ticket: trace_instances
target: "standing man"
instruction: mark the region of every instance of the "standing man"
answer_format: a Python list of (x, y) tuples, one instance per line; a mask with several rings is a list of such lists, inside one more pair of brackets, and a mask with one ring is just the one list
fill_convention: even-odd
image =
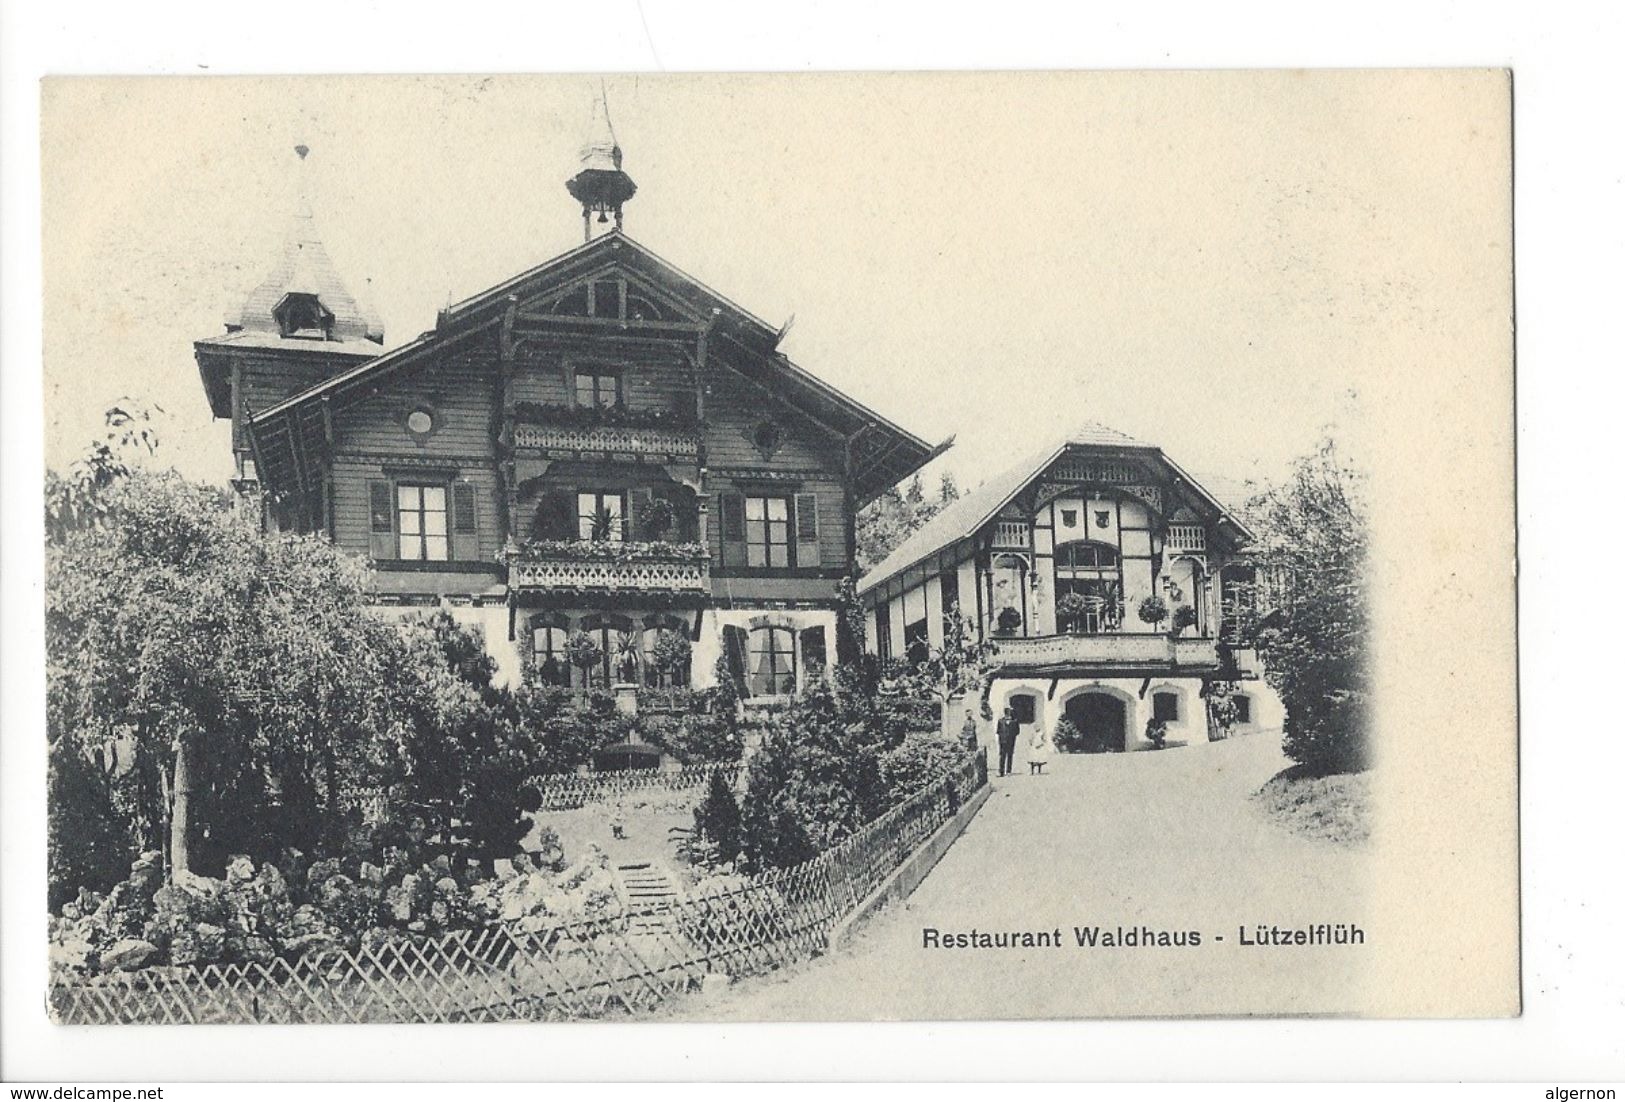
[(1018, 734), (1019, 726), (1015, 718), (1013, 707), (1006, 705), (996, 727), (999, 751), (998, 776), (1003, 777), (1013, 771), (1013, 756)]

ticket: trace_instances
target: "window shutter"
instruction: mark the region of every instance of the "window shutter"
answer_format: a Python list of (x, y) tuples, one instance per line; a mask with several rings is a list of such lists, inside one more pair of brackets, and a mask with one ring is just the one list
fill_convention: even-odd
[(477, 510), (477, 490), (474, 484), (467, 482), (455, 482), (452, 487), (451, 502), (453, 515), (452, 520), (452, 559), (459, 561), (473, 561), (479, 558)]
[(821, 565), (817, 508), (817, 495), (813, 493), (797, 493), (794, 498), (796, 533), (796, 566), (817, 566)]
[(635, 487), (629, 491), (627, 501), (628, 514), (625, 521), (625, 539), (642, 541), (651, 540), (651, 535), (644, 528), (653, 499), (652, 491), (648, 488)]
[(824, 677), (827, 670), (827, 654), (826, 631), (824, 626), (820, 625), (800, 630), (801, 665), (805, 678)]
[(723, 565), (743, 566), (747, 563), (745, 510), (744, 496), (736, 493), (724, 493), (719, 496), (722, 518)]
[(369, 554), (375, 560), (395, 559), (399, 556), (395, 530), (396, 522), (395, 494), (393, 484), (387, 480), (370, 480), (369, 485), (370, 541)]
[(741, 627), (725, 624), (722, 629), (727, 671), (732, 678), (741, 697), (748, 697), (750, 693), (747, 665), (746, 631)]

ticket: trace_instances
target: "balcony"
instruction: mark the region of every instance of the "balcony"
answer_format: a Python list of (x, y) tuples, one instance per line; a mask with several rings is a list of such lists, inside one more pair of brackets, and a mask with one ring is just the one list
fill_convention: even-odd
[(700, 434), (691, 416), (668, 410), (632, 411), (618, 406), (606, 408), (584, 408), (522, 403), (517, 406), (512, 440), (515, 448), (576, 455), (616, 455), (667, 462), (696, 461), (698, 456)]
[(577, 590), (610, 592), (706, 594), (710, 588), (708, 551), (700, 544), (546, 540), (531, 542), (508, 552), (509, 586), (516, 590)]
[(1171, 638), (1165, 634), (1104, 633), (1100, 634), (1069, 634), (1022, 638), (998, 638), (994, 640), (997, 648), (993, 661), (996, 666), (1029, 670), (1044, 670), (1081, 666), (1133, 670), (1171, 670), (1216, 671), (1220, 666), (1217, 640), (1210, 638)]

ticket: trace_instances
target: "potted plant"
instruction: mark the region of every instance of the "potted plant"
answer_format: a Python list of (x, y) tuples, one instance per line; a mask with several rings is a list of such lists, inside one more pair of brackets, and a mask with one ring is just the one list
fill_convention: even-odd
[(619, 518), (608, 508), (600, 505), (590, 517), (590, 539), (595, 542), (610, 541), (618, 536), (620, 527)]
[(668, 628), (659, 631), (652, 646), (651, 661), (655, 668), (671, 684), (676, 684), (684, 679), (680, 676), (688, 671), (691, 659), (691, 644), (685, 633)]
[(658, 541), (665, 539), (676, 519), (675, 507), (669, 499), (655, 496), (643, 511), (641, 519), (642, 534), (647, 540)]
[(583, 671), (583, 680), (590, 683), (591, 671), (600, 665), (604, 657), (602, 648), (593, 636), (584, 631), (576, 631), (565, 642), (564, 653), (569, 662)]
[(1067, 592), (1056, 602), (1056, 614), (1061, 629), (1076, 634), (1083, 632), (1085, 617), (1090, 607), (1090, 602), (1083, 596), (1075, 592)]
[(633, 631), (622, 631), (617, 634), (615, 649), (615, 669), (618, 682), (624, 684), (636, 683), (637, 671), (640, 655), (638, 635)]
[(1182, 604), (1173, 610), (1170, 631), (1171, 636), (1177, 638), (1185, 628), (1193, 626), (1197, 623), (1197, 613), (1193, 606), (1186, 604)]
[(1012, 635), (1021, 628), (1023, 621), (1020, 611), (1011, 606), (1006, 606), (999, 611), (996, 620), (996, 629), (999, 634), (1006, 635)]
[(1154, 595), (1143, 598), (1138, 607), (1138, 616), (1144, 622), (1156, 628), (1169, 617), (1169, 611), (1167, 604), (1161, 597)]

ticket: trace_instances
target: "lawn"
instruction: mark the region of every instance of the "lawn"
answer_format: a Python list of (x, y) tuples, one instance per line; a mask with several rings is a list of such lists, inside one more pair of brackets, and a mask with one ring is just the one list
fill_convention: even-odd
[[(566, 858), (573, 861), (593, 845), (603, 850), (615, 865), (644, 861), (660, 862), (675, 870), (679, 865), (669, 844), (668, 831), (673, 826), (693, 828), (693, 809), (703, 794), (697, 790), (693, 792), (631, 795), (614, 802), (589, 804), (576, 810), (538, 812), (531, 817), (538, 825), (525, 840), (524, 848), (535, 848), (539, 827), (546, 826), (557, 832)], [(615, 838), (611, 820), (618, 810), (624, 821), (622, 838)]]
[(1281, 826), (1295, 833), (1345, 846), (1360, 846), (1370, 838), (1372, 774), (1368, 771), (1325, 775), (1313, 773), (1300, 764), (1281, 771), (1267, 782), (1254, 794), (1253, 799), (1266, 816)]

